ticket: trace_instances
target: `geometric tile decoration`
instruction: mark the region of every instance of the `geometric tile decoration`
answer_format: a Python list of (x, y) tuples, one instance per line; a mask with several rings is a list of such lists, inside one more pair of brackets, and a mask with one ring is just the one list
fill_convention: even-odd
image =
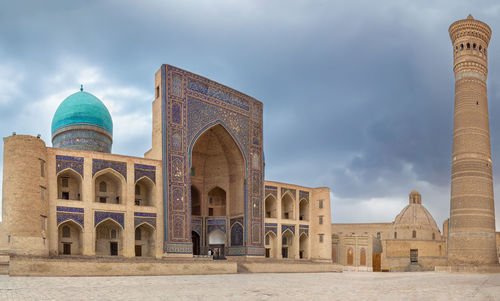
[(219, 89), (211, 85), (207, 85), (201, 82), (194, 79), (188, 78), (188, 88), (199, 93), (212, 97), (227, 103), (241, 108), (247, 111), (249, 110), (249, 106), (248, 101), (232, 94)]
[(241, 224), (239, 223), (235, 223), (231, 228), (231, 246), (239, 246), (243, 245), (243, 228)]
[(296, 191), (295, 189), (285, 188), (282, 187), (281, 190), (281, 196), (282, 198), (287, 191), (291, 193), (292, 196), (295, 200)]
[(295, 226), (293, 225), (282, 225), (281, 227), (281, 231), (282, 235), (288, 228), (295, 236)]
[(277, 197), (277, 187), (273, 186), (265, 186), (265, 197), (269, 196), (267, 195), (273, 195), (276, 199)]
[(265, 232), (266, 234), (270, 231), (274, 233), (276, 235), (278, 235), (277, 228), (277, 224), (275, 223), (266, 223), (265, 226)]
[(102, 221), (109, 218), (115, 221), (119, 224), (120, 224), (123, 229), (124, 227), (124, 213), (114, 212), (109, 212), (95, 211), (94, 214), (94, 227), (95, 227)]
[(299, 235), (302, 235), (304, 232), (308, 237), (309, 235), (309, 226), (307, 225), (299, 225)]
[(57, 206), (56, 208), (57, 212), (57, 224), (58, 226), (62, 223), (68, 220), (72, 220), (81, 225), (82, 229), (84, 226), (84, 209), (82, 208), (70, 207)]
[(222, 218), (210, 219), (207, 218), (207, 234), (211, 233), (213, 230), (218, 229), (225, 233), (226, 233), (226, 224), (227, 222), (225, 217)]
[(309, 201), (309, 192), (305, 191), (299, 190), (299, 200), (305, 199), (305, 200)]
[(247, 249), (247, 255), (252, 256), (264, 256), (265, 254), (265, 248), (261, 247), (248, 246)]
[(167, 253), (188, 254), (193, 252), (192, 248), (192, 244), (178, 243), (165, 243), (164, 248), (165, 249)]
[(154, 166), (139, 164), (134, 164), (134, 168), (135, 176), (134, 182), (138, 182), (136, 181), (143, 177), (147, 177), (151, 180), (156, 184), (156, 167)]
[(202, 229), (202, 221), (201, 217), (192, 217), (191, 222), (191, 230), (195, 232), (201, 237), (203, 236)]
[(71, 168), (83, 177), (83, 172), (84, 166), (83, 168), (84, 158), (82, 157), (76, 157), (68, 156), (56, 155), (56, 174), (63, 170), (67, 168)]
[(104, 169), (109, 168), (110, 168), (116, 171), (122, 175), (125, 179), (126, 181), (127, 177), (127, 166), (126, 162), (109, 161), (107, 160), (93, 159), (93, 170), (93, 176), (98, 172)]
[(156, 213), (150, 213), (134, 212), (134, 228), (143, 223), (147, 223), (151, 225), (152, 227), (156, 229)]

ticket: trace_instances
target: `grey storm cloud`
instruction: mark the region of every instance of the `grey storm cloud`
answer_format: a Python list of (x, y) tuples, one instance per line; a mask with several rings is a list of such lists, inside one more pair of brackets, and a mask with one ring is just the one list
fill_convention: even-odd
[[(361, 221), (391, 221), (406, 203), (408, 193), (413, 189), (421, 190), (424, 203), (440, 225), (449, 214), (449, 197), (453, 102), (452, 50), (447, 30), (452, 22), (471, 14), (492, 26), (488, 83), (493, 155), (494, 162), (500, 161), (500, 38), (500, 5), (493, 1), (323, 1), (7, 1), (0, 0), (0, 133), (4, 138), (14, 131), (35, 135), (39, 132), (50, 146), (50, 122), (58, 104), (83, 83), (86, 89), (102, 99), (110, 107), (116, 128), (113, 153), (141, 156), (151, 146), (151, 107), (154, 73), (162, 63), (167, 63), (210, 78), (257, 98), (264, 103), (264, 138), (267, 179), (312, 186), (329, 186), (332, 191), (333, 220), (338, 222)], [(499, 163), (494, 164), (495, 179), (500, 179)]]

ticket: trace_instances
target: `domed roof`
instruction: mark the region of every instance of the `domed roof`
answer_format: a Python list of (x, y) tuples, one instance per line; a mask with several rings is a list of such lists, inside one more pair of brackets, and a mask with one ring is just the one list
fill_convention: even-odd
[(428, 226), (434, 229), (438, 229), (437, 225), (431, 214), (427, 210), (424, 206), (418, 203), (411, 203), (405, 207), (396, 217), (394, 223), (394, 227), (401, 226), (416, 226), (423, 227)]
[(61, 129), (71, 126), (76, 126), (80, 125), (97, 127), (102, 129), (109, 133), (112, 137), (113, 125), (111, 116), (105, 105), (96, 97), (90, 93), (84, 92), (83, 88), (79, 91), (69, 96), (61, 103), (56, 111), (52, 121), (52, 135)]

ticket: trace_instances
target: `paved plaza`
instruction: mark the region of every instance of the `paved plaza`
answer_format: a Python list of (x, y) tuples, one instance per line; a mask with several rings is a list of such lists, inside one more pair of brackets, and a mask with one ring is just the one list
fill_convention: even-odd
[(500, 300), (500, 274), (455, 274), (428, 272), (416, 273), (369, 273), (343, 272), (345, 273), (271, 274), (201, 275), (185, 276), (105, 277), (16, 277), (0, 276), (0, 300), (209, 300)]

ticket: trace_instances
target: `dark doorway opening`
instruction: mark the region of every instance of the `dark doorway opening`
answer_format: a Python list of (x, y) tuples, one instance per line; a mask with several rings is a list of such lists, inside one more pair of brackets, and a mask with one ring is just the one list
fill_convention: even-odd
[(200, 255), (200, 237), (197, 232), (192, 231), (192, 235), (193, 251), (193, 255)]
[(116, 242), (110, 242), (110, 255), (113, 256), (117, 256), (118, 254), (118, 243)]
[(135, 245), (135, 256), (139, 256), (138, 257), (142, 256), (142, 246), (140, 245)]
[(411, 249), (410, 252), (410, 260), (411, 264), (417, 264), (418, 262), (418, 249)]
[(282, 248), (282, 258), (288, 258), (288, 248)]
[(266, 256), (266, 258), (270, 258), (270, 248), (266, 248), (265, 258)]
[(68, 243), (64, 243), (63, 246), (63, 254), (66, 255), (71, 255), (71, 244)]

